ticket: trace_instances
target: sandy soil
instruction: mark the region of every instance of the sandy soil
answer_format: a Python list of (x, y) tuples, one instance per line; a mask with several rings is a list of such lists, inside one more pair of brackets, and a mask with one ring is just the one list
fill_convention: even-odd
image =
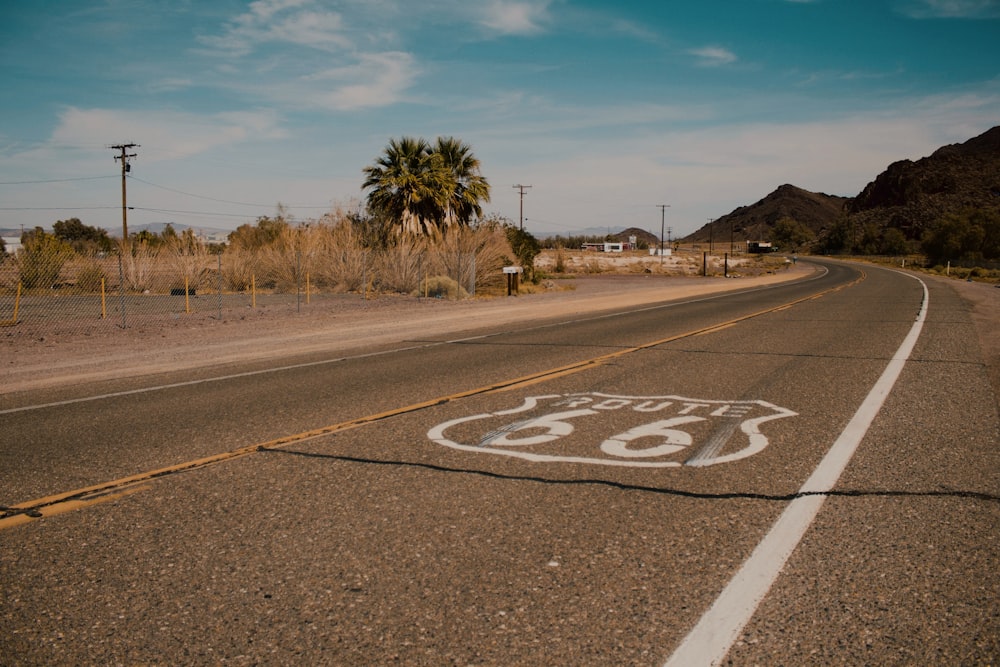
[[(805, 264), (772, 274), (734, 279), (667, 276), (651, 274), (599, 274), (551, 282), (544, 292), (505, 297), (459, 301), (389, 297), (365, 300), (356, 295), (330, 300), (299, 313), (282, 309), (256, 311), (219, 320), (205, 313), (145, 323), (135, 328), (28, 332), (0, 337), (0, 394), (253, 360), (263, 361), (318, 351), (332, 353), (353, 348), (435, 336), (497, 324), (525, 322), (542, 317), (564, 316), (725, 291), (805, 277), (813, 270)], [(1000, 323), (1000, 290), (985, 284), (948, 281), (971, 305), (993, 385), (1000, 394), (1000, 336), (995, 335)]]
[(935, 280), (946, 281), (971, 305), (972, 318), (975, 325), (987, 372), (997, 400), (998, 409), (1000, 409), (1000, 289), (1000, 285), (972, 282), (966, 282), (944, 278), (934, 278)]

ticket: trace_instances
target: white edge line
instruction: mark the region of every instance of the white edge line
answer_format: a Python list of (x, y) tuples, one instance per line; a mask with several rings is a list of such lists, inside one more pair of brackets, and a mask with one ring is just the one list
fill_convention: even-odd
[(721, 664), (742, 630), (749, 621), (777, 578), (785, 564), (818, 513), (826, 497), (825, 493), (833, 489), (898, 378), (920, 335), (927, 313), (929, 297), (927, 286), (920, 278), (899, 272), (918, 281), (923, 288), (923, 300), (915, 322), (880, 377), (850, 421), (799, 492), (787, 507), (708, 610), (670, 656), (663, 667), (687, 667), (714, 666)]

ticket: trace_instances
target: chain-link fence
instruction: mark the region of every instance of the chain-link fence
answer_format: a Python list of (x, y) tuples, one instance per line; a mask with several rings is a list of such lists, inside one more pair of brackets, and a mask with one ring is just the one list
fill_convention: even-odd
[(0, 258), (0, 325), (7, 328), (35, 331), (66, 331), (75, 328), (129, 328), (198, 314), (223, 320), (244, 317), (248, 309), (275, 309), (292, 314), (343, 299), (371, 299), (383, 294), (409, 295), (414, 298), (465, 299), (478, 295), (503, 292), (505, 280), (502, 269), (509, 260), (509, 247), (494, 241), (430, 245), (425, 242), (399, 242), (386, 249), (374, 250), (315, 242), (304, 232), (290, 243), (271, 245), (251, 250), (228, 247), (214, 254), (201, 244), (154, 247), (143, 243), (123, 244), (110, 253), (81, 253), (59, 244), (37, 244)]

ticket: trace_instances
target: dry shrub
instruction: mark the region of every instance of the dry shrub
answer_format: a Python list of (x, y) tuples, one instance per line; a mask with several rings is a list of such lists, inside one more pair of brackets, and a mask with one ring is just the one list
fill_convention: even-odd
[(322, 245), (322, 233), (320, 229), (307, 225), (283, 228), (271, 243), (261, 248), (257, 263), (261, 275), (256, 279), (259, 286), (282, 292), (294, 291), (304, 283), (305, 275), (311, 273), (311, 268), (318, 264), (317, 257), (320, 253)]
[(629, 262), (626, 268), (629, 273), (652, 273), (660, 270), (660, 264), (648, 261), (641, 260), (634, 262)]
[(239, 247), (228, 247), (222, 257), (222, 268), (223, 278), (227, 289), (239, 292), (249, 291), (256, 278), (257, 264), (257, 254), (245, 248)]
[(566, 258), (564, 248), (560, 246), (556, 248), (554, 272), (559, 273), (566, 273)]
[(391, 292), (404, 293), (412, 293), (417, 290), (422, 276), (427, 274), (427, 244), (425, 239), (409, 236), (402, 236), (391, 245), (376, 256), (373, 269), (377, 275), (380, 288)]
[(95, 293), (100, 291), (102, 286), (102, 281), (106, 281), (106, 275), (105, 270), (101, 263), (95, 258), (86, 258), (78, 268), (76, 272), (76, 286), (79, 291), (86, 293)]
[(443, 235), (435, 249), (434, 258), (443, 269), (443, 273), (471, 291), (502, 286), (505, 281), (502, 270), (514, 254), (502, 227), (495, 224), (486, 223), (475, 226), (453, 229)]
[(160, 251), (160, 258), (165, 259), (168, 268), (171, 287), (182, 287), (186, 286), (192, 289), (202, 288), (206, 283), (206, 279), (213, 273), (210, 264), (210, 257), (207, 247), (192, 234), (191, 230), (186, 230), (181, 236), (169, 238)]
[(145, 241), (119, 241), (118, 246), (121, 261), (120, 268), (123, 288), (128, 291), (137, 292), (145, 292), (153, 289), (155, 282), (159, 252), (158, 248), (152, 247)]
[(366, 280), (370, 279), (370, 253), (363, 248), (361, 236), (345, 216), (334, 214), (326, 218), (314, 228), (316, 254), (310, 257), (309, 266), (310, 275), (315, 277), (316, 284), (340, 291), (357, 291), (363, 288)]
[(463, 299), (468, 297), (469, 293), (463, 288), (451, 277), (438, 275), (426, 278), (422, 281), (414, 295), (423, 297), (423, 296), (453, 300)]

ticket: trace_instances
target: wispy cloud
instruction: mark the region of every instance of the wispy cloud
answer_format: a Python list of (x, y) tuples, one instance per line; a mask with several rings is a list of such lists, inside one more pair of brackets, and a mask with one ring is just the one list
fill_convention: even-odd
[(737, 61), (738, 57), (731, 51), (725, 48), (718, 46), (708, 46), (690, 50), (687, 52), (696, 57), (700, 66), (707, 67), (717, 67), (731, 64)]
[(341, 15), (318, 6), (313, 0), (258, 0), (250, 4), (249, 10), (226, 23), (220, 35), (201, 35), (198, 41), (211, 51), (238, 57), (247, 55), (264, 43), (275, 42), (326, 50), (339, 50), (352, 46)]
[[(226, 22), (221, 33), (214, 36), (202, 36), (198, 41), (208, 49), (204, 53), (221, 58), (217, 70), (226, 74), (217, 85), (279, 105), (294, 100), (296, 105), (339, 111), (344, 111), (387, 106), (398, 102), (415, 81), (420, 70), (413, 55), (400, 50), (374, 50), (377, 42), (394, 41), (392, 34), (382, 31), (372, 32), (369, 26), (354, 25), (355, 21), (364, 20), (365, 13), (342, 13), (331, 11), (316, 0), (258, 0), (249, 5), (248, 10)], [(396, 16), (405, 6), (386, 1), (380, 10)], [(274, 59), (269, 44), (285, 48), (284, 56)], [(287, 47), (299, 48), (297, 57), (288, 57)], [(359, 9), (349, 3), (343, 6), (345, 12)], [(362, 43), (372, 49), (367, 51), (358, 46)]]
[[(321, 87), (308, 97), (321, 106), (337, 110), (351, 110), (384, 106), (400, 101), (416, 76), (417, 70), (413, 57), (402, 51), (362, 55), (357, 63), (308, 76), (306, 82), (319, 82)], [(332, 90), (322, 90), (322, 84), (327, 81), (335, 82)]]
[(548, 2), (530, 2), (523, 0), (495, 0), (482, 8), (477, 22), (500, 35), (531, 35), (543, 32), (548, 18)]
[(187, 157), (210, 151), (221, 146), (242, 143), (252, 140), (285, 138), (287, 134), (280, 124), (277, 114), (271, 111), (252, 111), (220, 113), (206, 116), (197, 114), (167, 111), (150, 111), (134, 112), (105, 109), (83, 109), (71, 107), (62, 112), (51, 138), (51, 144), (85, 145), (100, 141), (109, 145), (126, 141), (137, 141), (149, 150), (145, 154), (160, 159), (174, 159)]
[(903, 14), (912, 18), (921, 19), (948, 18), (957, 19), (995, 19), (1000, 18), (1000, 0), (906, 0), (899, 5), (899, 9)]

